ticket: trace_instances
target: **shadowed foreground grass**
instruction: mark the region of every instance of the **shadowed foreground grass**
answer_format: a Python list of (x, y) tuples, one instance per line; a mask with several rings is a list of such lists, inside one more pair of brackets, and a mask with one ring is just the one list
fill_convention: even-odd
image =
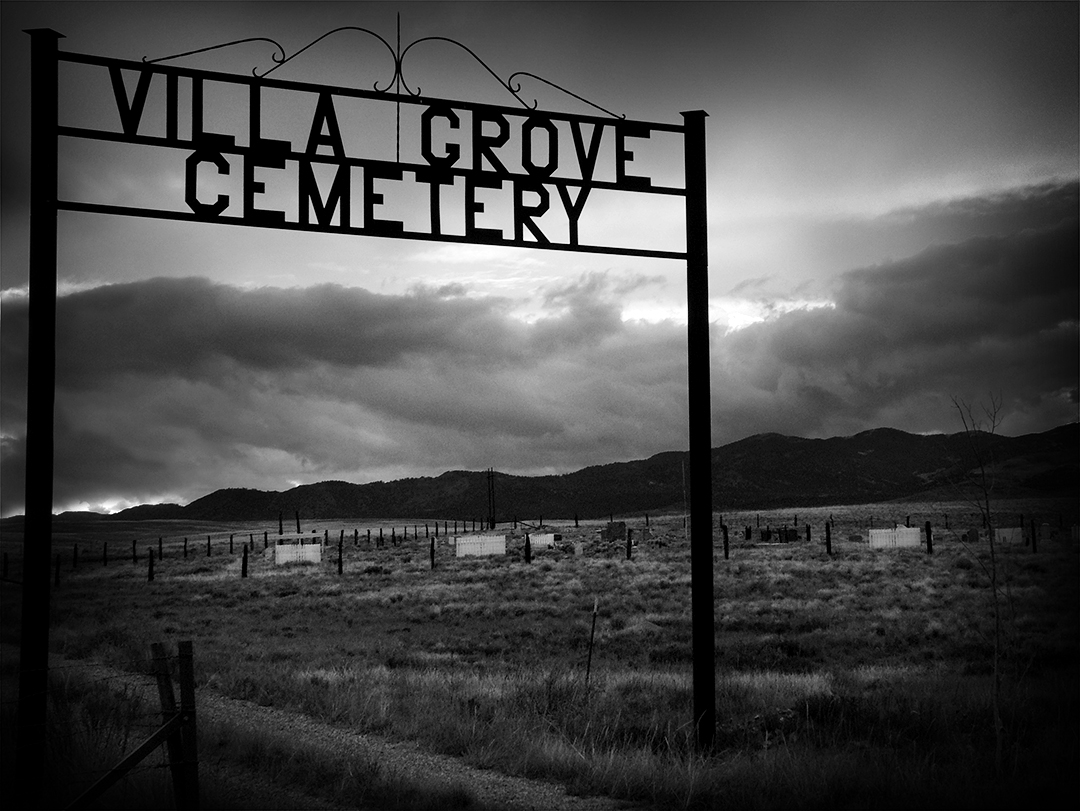
[[(801, 511), (800, 520), (815, 524), (814, 541), (775, 546), (733, 539), (731, 559), (716, 554), (717, 749), (703, 757), (692, 746), (688, 550), (679, 521), (652, 519), (653, 539), (639, 545), (631, 562), (620, 547), (605, 548), (594, 541), (595, 527), (556, 526), (568, 540), (585, 540), (586, 556), (544, 551), (526, 566), (516, 537), (510, 554), (500, 559), (453, 559), (442, 545), (433, 571), (424, 538), (382, 548), (346, 543), (341, 577), (333, 547), (321, 566), (274, 567), (257, 547), (247, 579), (240, 579), (239, 540), (250, 528), (222, 526), (218, 532), (237, 532), (236, 554), (179, 555), (184, 526), (126, 529), (167, 539), (154, 584), (145, 582), (145, 564), (83, 565), (68, 572), (55, 596), (53, 647), (69, 657), (93, 657), (122, 667), (142, 658), (150, 641), (194, 639), (198, 686), (266, 705), (290, 708), (349, 728), (419, 741), (428, 748), (509, 773), (561, 780), (576, 792), (619, 796), (666, 808), (996, 808), (1076, 805), (1080, 719), (1078, 554), (1069, 540), (1045, 540), (1036, 555), (1020, 544), (999, 549), (1006, 623), (1002, 644), (1004, 758), (997, 769), (991, 707), (993, 636), (986, 545), (962, 545), (954, 532), (937, 530), (933, 557), (918, 549), (877, 551), (847, 539), (865, 529), (868, 514), (884, 525), (891, 509), (919, 524), (952, 509), (954, 527), (971, 523), (955, 506), (903, 504)], [(307, 754), (223, 728), (205, 743), (253, 765), (276, 762), (282, 780), (302, 783)], [(372, 765), (329, 762), (315, 783), (342, 785), (338, 800), (363, 807), (418, 807), (429, 801), (400, 784), (379, 800), (363, 794)], [(589, 683), (584, 670), (594, 597), (601, 605)], [(824, 554), (820, 521), (834, 513), (833, 557)], [(78, 540), (89, 560), (102, 540), (88, 532)], [(468, 796), (436, 798), (436, 807), (467, 806)], [(756, 522), (757, 516), (728, 516), (732, 527)], [(332, 537), (352, 524), (324, 522)], [(795, 519), (766, 513), (773, 527)], [(14, 633), (5, 610), (5, 637)]]
[[(464, 786), (446, 786), (403, 777), (374, 760), (327, 753), (325, 749), (314, 751), (282, 741), (281, 736), (204, 718), (198, 721), (201, 808), (265, 809), (276, 798), (273, 793), (238, 795), (236, 788), (216, 780), (217, 769), (235, 767), (261, 781), (345, 807), (358, 808), (439, 810), (483, 808)], [(51, 677), (48, 716), (48, 753), (42, 807), (66, 807), (158, 727), (161, 709), (107, 682), (82, 679), (76, 669)], [(175, 807), (172, 784), (163, 746), (151, 754), (89, 807), (93, 808), (151, 809)], [(4, 661), (3, 776), (5, 785), (15, 785), (16, 708), (6, 697), (15, 678), (13, 662)]]

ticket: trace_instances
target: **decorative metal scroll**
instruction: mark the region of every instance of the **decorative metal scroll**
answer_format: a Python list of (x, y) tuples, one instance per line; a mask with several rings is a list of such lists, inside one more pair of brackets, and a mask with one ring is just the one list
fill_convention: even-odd
[(402, 49), (400, 45), (400, 31), (396, 49), (377, 32), (359, 26), (342, 26), (325, 33), (290, 55), (286, 55), (284, 47), (275, 40), (263, 37), (251, 37), (154, 59), (142, 58), (145, 64), (156, 64), (247, 43), (260, 41), (272, 44), (278, 50), (270, 56), (275, 65), (260, 73), (257, 67), (252, 68), (252, 75), (258, 78), (264, 78), (332, 35), (344, 31), (354, 31), (368, 34), (379, 40), (388, 50), (394, 62), (394, 76), (380, 89), (378, 80), (372, 85), (375, 92), (388, 92), (391, 87), (402, 87), (412, 96), (419, 97), (423, 93), (418, 86), (414, 92), (405, 79), (403, 69), (404, 58), (413, 47), (425, 42), (440, 41), (449, 43), (465, 51), (492, 76), (495, 80), (527, 109), (538, 109), (538, 100), (534, 99), (531, 105), (522, 98), (520, 81), (515, 85), (513, 81), (517, 76), (526, 76), (537, 80), (613, 118), (625, 118), (549, 80), (530, 72), (520, 71), (513, 73), (505, 81), (478, 55), (469, 47), (457, 40), (442, 36), (430, 36), (417, 39)]

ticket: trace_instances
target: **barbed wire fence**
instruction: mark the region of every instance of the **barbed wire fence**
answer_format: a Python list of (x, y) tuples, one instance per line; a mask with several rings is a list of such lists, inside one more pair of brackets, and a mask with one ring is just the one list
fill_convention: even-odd
[[(180, 642), (175, 653), (168, 653), (162, 643), (151, 644), (148, 655), (134, 671), (121, 671), (99, 663), (52, 658), (44, 682), (49, 707), (44, 730), (46, 742), (46, 785), (27, 788), (44, 806), (83, 809), (105, 796), (107, 803), (130, 807), (174, 807), (182, 811), (199, 808), (199, 798), (192, 643)], [(19, 701), (6, 678), (0, 704), (6, 737), (14, 738)], [(173, 687), (174, 676), (178, 678), (180, 699), (177, 703)]]

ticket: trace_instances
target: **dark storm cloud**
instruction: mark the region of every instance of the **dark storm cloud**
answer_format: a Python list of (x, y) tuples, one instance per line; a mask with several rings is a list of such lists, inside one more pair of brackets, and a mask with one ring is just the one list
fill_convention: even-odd
[(739, 434), (767, 429), (806, 435), (831, 435), (883, 424), (913, 430), (952, 430), (951, 395), (977, 402), (992, 392), (1003, 394), (1008, 411), (1005, 431), (1041, 430), (1076, 418), (1075, 396), (1080, 358), (1078, 339), (1080, 312), (1077, 266), (1080, 235), (1074, 210), (1072, 218), (1045, 227), (930, 248), (910, 258), (849, 272), (837, 277), (833, 297), (835, 307), (796, 311), (715, 339), (719, 393), (717, 419), (721, 431)]
[[(410, 295), (391, 296), (331, 285), (292, 289), (240, 289), (197, 278), (151, 280), (98, 287), (61, 296), (58, 303), (57, 448), (56, 503), (100, 502), (117, 493), (140, 499), (173, 494), (189, 499), (220, 486), (284, 487), (289, 479), (386, 477), (492, 464), (515, 470), (573, 469), (601, 458), (620, 458), (677, 447), (683, 435), (685, 364), (679, 329), (621, 322), (614, 290), (625, 282), (598, 275), (554, 292), (548, 316), (529, 326), (506, 314), (504, 300), (468, 298), (463, 287), (418, 288)], [(20, 437), (24, 413), (26, 296), (8, 294), (4, 301), (5, 432), (4, 467), (21, 466)], [(21, 486), (5, 487), (5, 513), (21, 501)]]
[(307, 368), (313, 364), (328, 364), (345, 368), (378, 367), (399, 364), (410, 354), (450, 355), (483, 365), (517, 362), (510, 327), (493, 312), (493, 303), (462, 299), (446, 300), (434, 295), (380, 296), (362, 289), (328, 285), (294, 289), (264, 288), (244, 290), (198, 278), (156, 280), (103, 286), (61, 297), (58, 303), (58, 382), (63, 388), (96, 388), (104, 377), (126, 374), (181, 376), (192, 379), (213, 379), (234, 366), (268, 372)]

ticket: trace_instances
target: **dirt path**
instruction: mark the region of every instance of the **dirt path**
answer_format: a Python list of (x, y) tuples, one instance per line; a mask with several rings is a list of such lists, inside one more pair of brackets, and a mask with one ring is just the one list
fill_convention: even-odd
[[(232, 699), (201, 689), (196, 694), (197, 719), (208, 725), (220, 724), (255, 731), (273, 741), (301, 743), (310, 751), (324, 751), (336, 758), (346, 757), (377, 762), (382, 768), (402, 778), (433, 786), (466, 788), (482, 807), (512, 811), (613, 811), (643, 806), (600, 797), (580, 797), (569, 795), (561, 784), (512, 776), (493, 771), (475, 768), (454, 757), (428, 752), (411, 742), (396, 742), (376, 735), (356, 733), (297, 713)], [(202, 759), (199, 770), (215, 781), (230, 806), (238, 808), (295, 809), (339, 809), (335, 804), (267, 782), (265, 776), (241, 768), (226, 760), (219, 762)], [(125, 672), (102, 665), (65, 660), (52, 655), (50, 668), (68, 668), (75, 678), (104, 679), (121, 684), (153, 706), (158, 701), (155, 681), (151, 677)]]

